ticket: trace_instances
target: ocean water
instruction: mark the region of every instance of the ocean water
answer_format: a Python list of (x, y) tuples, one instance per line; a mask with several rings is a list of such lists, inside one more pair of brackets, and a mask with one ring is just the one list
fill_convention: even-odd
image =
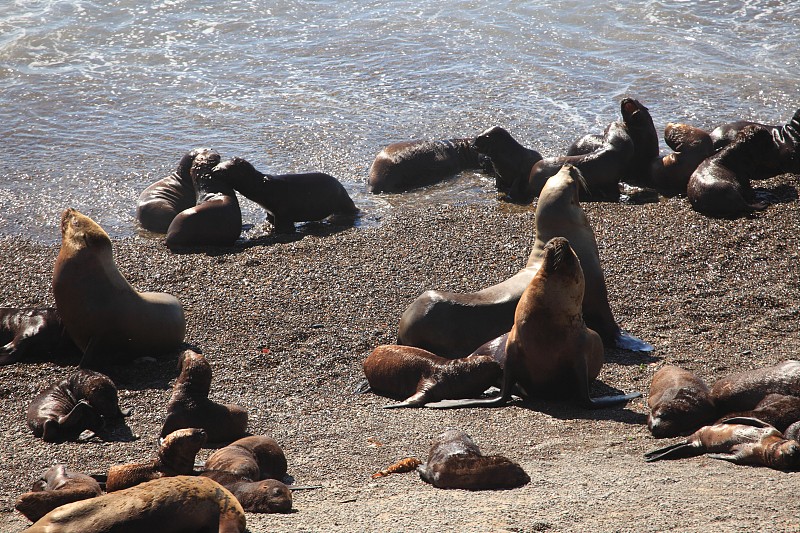
[[(472, 172), (419, 192), (373, 196), (365, 191), (366, 173), (376, 153), (388, 143), (416, 138), (437, 139), (473, 136), (494, 124), (507, 128), (520, 142), (547, 155), (561, 155), (573, 140), (587, 133), (600, 133), (607, 123), (618, 118), (619, 99), (630, 95), (648, 106), (660, 132), (669, 120), (707, 127), (742, 118), (774, 124), (785, 123), (800, 105), (800, 53), (796, 44), (800, 3), (780, 0), (714, 1), (516, 1), (382, 2), (359, 0), (312, 1), (212, 0), (6, 0), (0, 6), (0, 235), (26, 235), (41, 242), (58, 242), (58, 220), (63, 209), (72, 206), (96, 219), (113, 236), (136, 235), (135, 201), (143, 188), (172, 171), (182, 154), (195, 146), (212, 146), (226, 158), (240, 155), (268, 174), (320, 170), (340, 178), (364, 213), (358, 225), (372, 226), (399, 204), (497, 202), (492, 181)], [(257, 227), (265, 225), (263, 209), (242, 199), (244, 222)]]

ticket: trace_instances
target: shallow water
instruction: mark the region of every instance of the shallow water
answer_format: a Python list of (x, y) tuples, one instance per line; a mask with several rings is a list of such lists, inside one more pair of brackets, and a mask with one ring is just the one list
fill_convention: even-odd
[[(800, 105), (800, 56), (795, 45), (800, 3), (768, 0), (687, 2), (674, 1), (540, 2), (495, 1), (405, 2), (231, 0), (222, 4), (208, 0), (105, 1), (15, 0), (0, 5), (0, 150), (6, 162), (0, 170), (0, 234), (23, 234), (45, 242), (57, 242), (60, 211), (71, 205), (96, 219), (113, 237), (136, 234), (135, 202), (141, 189), (170, 172), (184, 152), (196, 146), (212, 146), (225, 157), (242, 156), (267, 173), (321, 170), (340, 178), (363, 211), (358, 225), (373, 225), (400, 203), (496, 202), (493, 182), (472, 172), (419, 192), (374, 197), (365, 192), (366, 173), (376, 153), (389, 142), (418, 138), (435, 139), (472, 136), (493, 125), (505, 126), (517, 139), (547, 155), (558, 155), (584, 133), (597, 133), (618, 116), (618, 101), (625, 96), (636, 97), (649, 107), (659, 131), (671, 120), (706, 127), (741, 118), (776, 124), (786, 122)], [(264, 210), (246, 200), (242, 201), (245, 224), (264, 225)]]

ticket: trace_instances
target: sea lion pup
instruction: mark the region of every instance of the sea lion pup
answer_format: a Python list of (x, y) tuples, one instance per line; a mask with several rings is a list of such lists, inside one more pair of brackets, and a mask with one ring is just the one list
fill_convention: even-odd
[(671, 365), (666, 365), (657, 371), (653, 377), (647, 401), (650, 411), (647, 424), (652, 435), (657, 438), (664, 438), (690, 434), (714, 419), (716, 413), (710, 390), (703, 380), (691, 372)]
[(404, 402), (384, 406), (384, 408), (415, 407), (445, 399), (471, 398), (476, 397), (499, 381), (502, 375), (502, 367), (490, 355), (472, 355), (466, 358), (449, 360), (419, 348), (397, 345), (382, 345), (375, 348), (363, 363), (364, 371), (371, 389), (378, 394), (395, 398), (405, 398)]
[(221, 533), (244, 533), (246, 526), (246, 519), (241, 505), (229, 491), (216, 482), (206, 477), (194, 476), (178, 476), (157, 479), (120, 491), (65, 505), (50, 512), (27, 529), (23, 533), (94, 533), (132, 531), (145, 531), (153, 533), (180, 533), (190, 531), (213, 531)]
[(190, 173), (191, 167), (195, 157), (199, 154), (205, 154), (212, 151), (208, 148), (196, 148), (185, 154), (180, 160), (175, 171), (168, 176), (150, 185), (141, 193), (137, 203), (136, 216), (143, 228), (156, 233), (166, 233), (170, 224), (179, 213), (194, 206), (197, 202), (196, 194)]
[(67, 334), (60, 316), (55, 308), (14, 308), (6, 307), (0, 309), (0, 365), (10, 364), (22, 360), (32, 353), (53, 356), (69, 355), (79, 353), (77, 348)]
[(44, 473), (42, 477), (33, 484), (31, 491), (23, 494), (16, 501), (15, 508), (33, 523), (54, 509), (66, 504), (102, 495), (100, 484), (93, 478), (85, 474), (69, 471), (63, 464), (53, 466)]
[(342, 184), (335, 178), (327, 174), (317, 172), (309, 173), (277, 175), (269, 175), (259, 172), (247, 161), (241, 158), (234, 158), (215, 166), (212, 178), (222, 180), (249, 199), (261, 205), (267, 212), (267, 218), (278, 232), (294, 232), (294, 222), (319, 221), (333, 214), (353, 216), (359, 212)]
[(713, 384), (711, 394), (720, 414), (752, 410), (770, 394), (780, 394), (794, 396), (800, 396), (800, 360), (787, 360), (776, 365), (737, 373), (722, 378)]
[(157, 456), (153, 461), (146, 463), (136, 463), (111, 466), (106, 477), (106, 492), (113, 492), (137, 485), (144, 482), (163, 477), (193, 474), (195, 459), (196, 455), (205, 443), (207, 438), (205, 430), (197, 428), (188, 428), (175, 431), (166, 436), (160, 446)]
[(34, 398), (27, 410), (27, 423), (33, 434), (47, 442), (76, 439), (86, 428), (96, 433), (100, 431), (104, 423), (111, 424), (130, 414), (130, 410), (121, 411), (119, 407), (117, 390), (112, 380), (103, 374), (84, 369), (74, 373), (66, 379), (43, 390)]
[(287, 462), (284, 452), (275, 440), (266, 436), (249, 436), (240, 439), (214, 452), (205, 462), (205, 469), (224, 471), (253, 480), (274, 479), (279, 480), (283, 479), (287, 472)]
[(158, 355), (177, 349), (183, 341), (186, 327), (183, 309), (180, 303), (174, 296), (163, 293), (136, 291), (121, 274), (114, 263), (111, 240), (104, 230), (92, 219), (71, 208), (64, 211), (61, 222), (62, 243), (54, 269), (52, 286), (57, 308), (67, 331), (72, 339), (84, 354), (79, 366), (92, 368), (148, 355)]
[(664, 194), (671, 195), (686, 194), (689, 179), (700, 163), (713, 153), (713, 143), (708, 133), (701, 129), (689, 125), (677, 123), (668, 123), (665, 128), (664, 135), (665, 142), (674, 151), (666, 156), (657, 158), (652, 161), (652, 186)]
[(758, 177), (765, 167), (765, 163), (776, 157), (777, 149), (768, 130), (752, 124), (741, 131), (733, 142), (703, 161), (691, 175), (687, 188), (687, 195), (694, 209), (699, 212), (713, 216), (735, 216), (766, 209), (766, 203), (755, 202), (755, 196), (749, 180)]
[(229, 472), (218, 470), (206, 470), (199, 475), (207, 477), (221, 484), (235, 496), (246, 512), (259, 513), (290, 513), (292, 508), (292, 492), (284, 483), (275, 479), (266, 479), (258, 481)]
[(435, 183), (463, 171), (482, 168), (483, 160), (469, 137), (435, 141), (417, 140), (393, 143), (382, 149), (375, 158), (369, 170), (368, 189), (371, 193), (388, 192), (386, 193), (400, 192)]
[(800, 420), (800, 397), (780, 394), (768, 394), (756, 405), (754, 409), (740, 412), (734, 412), (725, 414), (717, 423), (721, 423), (726, 419), (743, 417), (748, 418), (755, 418), (764, 422), (774, 427), (778, 430), (782, 432), (786, 431), (792, 424)]
[(190, 174), (196, 195), (196, 204), (180, 212), (169, 225), (166, 237), (166, 244), (171, 249), (192, 246), (232, 246), (241, 234), (242, 222), (241, 212), (236, 193), (227, 183), (215, 178), (211, 170), (220, 162), (220, 155), (214, 151), (206, 151), (196, 155), (191, 165)]
[(729, 419), (720, 424), (705, 426), (694, 433), (684, 442), (649, 452), (645, 454), (646, 461), (650, 462), (662, 459), (671, 459), (691, 457), (707, 453), (710, 458), (720, 459), (743, 465), (759, 465), (777, 469), (797, 469), (800, 465), (800, 444), (793, 440), (787, 440), (779, 430), (757, 419), (741, 417)]
[(449, 489), (486, 490), (515, 488), (527, 484), (531, 479), (518, 464), (500, 455), (484, 456), (474, 442), (464, 431), (449, 428), (432, 443), (427, 462), (417, 467), (420, 478), (438, 488)]
[(167, 415), (161, 433), (162, 438), (177, 429), (194, 427), (202, 428), (206, 431), (209, 443), (231, 442), (246, 435), (248, 412), (238, 405), (216, 403), (208, 398), (212, 377), (211, 366), (203, 355), (187, 349), (180, 355), (179, 362), (181, 371), (174, 385), (172, 395), (167, 407)]
[(503, 193), (513, 188), (515, 183), (527, 180), (534, 164), (542, 160), (541, 154), (535, 150), (526, 148), (514, 139), (508, 131), (501, 127), (495, 126), (488, 129), (476, 137), (474, 141), (475, 150), (489, 157), (495, 173), (496, 187)]

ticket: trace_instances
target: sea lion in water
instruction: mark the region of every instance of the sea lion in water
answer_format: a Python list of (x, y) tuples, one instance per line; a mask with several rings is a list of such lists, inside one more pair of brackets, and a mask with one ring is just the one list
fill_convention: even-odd
[(187, 349), (180, 356), (180, 374), (174, 385), (172, 394), (167, 407), (167, 415), (161, 433), (162, 438), (180, 428), (202, 428), (206, 431), (209, 443), (230, 442), (246, 435), (248, 412), (238, 405), (216, 403), (208, 398), (212, 377), (211, 366), (203, 355)]
[(713, 143), (708, 133), (702, 129), (684, 124), (668, 123), (665, 128), (664, 135), (665, 142), (674, 151), (666, 156), (654, 159), (652, 163), (652, 181), (650, 185), (659, 191), (666, 195), (686, 194), (689, 179), (700, 163), (713, 153)]
[(77, 346), (84, 352), (81, 367), (96, 367), (147, 355), (158, 355), (177, 349), (183, 341), (186, 327), (183, 309), (180, 303), (174, 296), (163, 293), (136, 291), (121, 274), (114, 263), (111, 240), (103, 229), (92, 219), (71, 208), (64, 211), (61, 222), (62, 244), (54, 268), (52, 286), (57, 308), (67, 331)]
[(268, 479), (257, 481), (225, 471), (215, 470), (206, 470), (199, 475), (210, 478), (219, 483), (231, 492), (238, 500), (246, 512), (259, 513), (289, 513), (292, 508), (292, 497), (291, 490), (283, 483), (275, 479)]
[(780, 431), (786, 431), (789, 426), (800, 420), (800, 397), (780, 394), (768, 394), (751, 410), (727, 413), (716, 423), (720, 423), (726, 419), (743, 417), (748, 418), (756, 418), (774, 427)]
[(153, 461), (146, 463), (115, 465), (110, 467), (106, 479), (106, 492), (113, 492), (128, 488), (144, 482), (163, 477), (192, 474), (196, 455), (205, 443), (207, 438), (205, 431), (198, 428), (178, 429), (166, 436), (160, 446), (157, 456)]
[(353, 216), (359, 212), (346, 190), (337, 179), (327, 174), (317, 172), (311, 173), (276, 175), (269, 175), (259, 172), (247, 161), (241, 158), (234, 158), (216, 166), (212, 174), (213, 178), (222, 180), (249, 199), (261, 205), (268, 213), (267, 217), (278, 232), (294, 232), (294, 222), (319, 221), (333, 214)]
[(712, 396), (719, 413), (724, 414), (752, 410), (770, 394), (780, 394), (794, 396), (800, 396), (800, 360), (787, 360), (776, 365), (737, 373), (722, 378), (713, 384), (711, 391)]
[(482, 168), (483, 160), (473, 144), (473, 139), (465, 138), (433, 141), (417, 140), (393, 143), (382, 149), (375, 158), (369, 170), (368, 189), (372, 193), (405, 191), (414, 188), (432, 184), (463, 171)]
[(54, 355), (58, 356), (78, 354), (78, 349), (67, 334), (60, 316), (55, 308), (6, 308), (0, 308), (0, 365), (10, 364), (22, 360), (30, 354)]
[(165, 242), (170, 249), (192, 246), (232, 246), (241, 234), (242, 224), (241, 212), (236, 193), (228, 184), (214, 177), (212, 170), (220, 161), (220, 155), (214, 151), (205, 151), (196, 155), (191, 165), (190, 174), (196, 195), (196, 204), (182, 211), (173, 219), (168, 228)]
[(375, 348), (363, 363), (364, 372), (370, 387), (375, 393), (395, 398), (406, 398), (402, 403), (387, 405), (383, 408), (415, 407), (445, 399), (471, 398), (475, 397), (499, 381), (502, 375), (502, 367), (489, 355), (474, 355), (460, 359), (446, 359), (422, 349), (408, 346), (392, 345), (382, 345)]
[(33, 523), (54, 509), (66, 504), (102, 495), (101, 486), (97, 481), (88, 475), (67, 470), (63, 464), (53, 466), (45, 472), (41, 478), (34, 483), (31, 492), (24, 493), (16, 501), (15, 508)]
[(117, 389), (112, 380), (103, 374), (84, 369), (76, 372), (64, 380), (45, 389), (37, 395), (27, 409), (27, 423), (35, 436), (49, 442), (75, 439), (86, 429), (96, 432), (100, 431), (104, 423), (113, 423), (130, 414), (130, 410), (123, 411), (119, 409)]
[(501, 127), (496, 126), (486, 130), (476, 137), (474, 141), (475, 149), (480, 153), (488, 156), (492, 164), (495, 174), (496, 188), (502, 192), (507, 192), (513, 188), (515, 184), (528, 179), (532, 166), (543, 159), (541, 154), (535, 150), (524, 147), (512, 137), (508, 131)]
[(500, 455), (484, 456), (474, 442), (464, 431), (449, 428), (432, 443), (427, 462), (416, 467), (421, 479), (439, 488), (448, 489), (452, 488), (474, 490), (511, 489), (527, 484), (531, 479), (518, 464)]
[(690, 434), (714, 419), (716, 413), (710, 390), (703, 380), (691, 372), (671, 365), (667, 365), (658, 370), (653, 377), (647, 401), (650, 412), (648, 416), (648, 429), (655, 438), (664, 438)]
[(23, 533), (98, 533), (112, 531), (146, 531), (150, 533), (180, 533), (190, 531), (216, 531), (220, 533), (244, 533), (246, 526), (246, 519), (241, 505), (229, 491), (216, 482), (206, 477), (178, 476), (157, 479), (120, 491), (65, 505), (49, 512)]
[(266, 436), (249, 436), (237, 440), (229, 445), (217, 450), (206, 460), (204, 468), (208, 470), (215, 470), (224, 471), (253, 480), (274, 479), (279, 480), (283, 479), (287, 472), (287, 462), (284, 452), (275, 440)]

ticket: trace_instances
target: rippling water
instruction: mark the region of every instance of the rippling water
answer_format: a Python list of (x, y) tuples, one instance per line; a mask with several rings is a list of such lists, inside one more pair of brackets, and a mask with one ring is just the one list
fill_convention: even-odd
[[(414, 194), (373, 197), (364, 192), (367, 169), (378, 150), (390, 142), (415, 138), (435, 139), (475, 135), (491, 125), (504, 125), (519, 141), (548, 155), (560, 155), (577, 136), (598, 132), (618, 115), (618, 100), (629, 95), (647, 104), (660, 131), (669, 120), (706, 127), (741, 118), (783, 124), (800, 105), (800, 54), (796, 45), (800, 3), (780, 1), (621, 1), (495, 2), (451, 1), (378, 2), (358, 0), (269, 2), (260, 0), (136, 0), (8, 0), (0, 5), (0, 151), (5, 162), (0, 171), (0, 234), (24, 234), (45, 242), (58, 241), (58, 215), (70, 205), (94, 217), (114, 237), (136, 233), (135, 202), (141, 189), (170, 172), (182, 154), (195, 146), (213, 146), (225, 157), (242, 156), (266, 173), (321, 170), (340, 178), (364, 212), (361, 224), (374, 224), (393, 206), (406, 202), (495, 202), (491, 181), (472, 173)], [(242, 203), (245, 224), (263, 225), (264, 212), (246, 199)]]

